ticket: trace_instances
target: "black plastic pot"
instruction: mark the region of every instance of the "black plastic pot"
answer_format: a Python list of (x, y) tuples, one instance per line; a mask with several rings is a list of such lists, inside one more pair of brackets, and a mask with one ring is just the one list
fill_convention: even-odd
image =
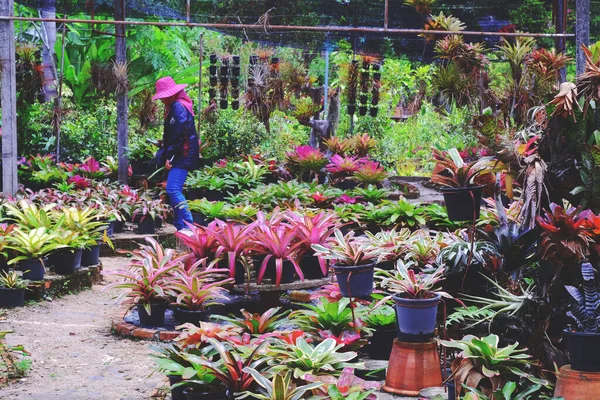
[[(184, 386), (180, 386), (173, 389), (172, 387), (171, 392), (172, 400), (186, 400), (186, 395), (185, 397), (184, 390), (187, 388)], [(177, 375), (168, 375), (170, 386), (172, 386), (176, 384), (181, 382), (183, 380), (181, 376)]]
[(219, 103), (220, 108), (223, 109), (227, 109), (228, 107), (228, 101), (226, 100), (220, 100)]
[(187, 388), (183, 391), (186, 397), (186, 400), (228, 400), (232, 398), (226, 391), (221, 391), (217, 392), (211, 391), (206, 391), (206, 392), (194, 390), (191, 388)]
[(211, 54), (209, 57), (211, 65), (212, 64), (216, 64), (218, 59), (217, 55), (215, 54)]
[(470, 221), (477, 220), (480, 215), (481, 199), (483, 186), (472, 186), (474, 187), (458, 188), (442, 188), (441, 190), (443, 194), (448, 216), (449, 219), (453, 221)]
[(239, 83), (240, 83), (239, 79), (240, 78), (235, 76), (230, 79), (232, 89), (237, 90), (238, 95), (234, 97), (239, 97)]
[(381, 67), (380, 64), (373, 64), (372, 67), (374, 71), (379, 71)]
[[(282, 284), (291, 283), (296, 281), (295, 269), (291, 261), (284, 260), (282, 266), (282, 275), (280, 283)], [(269, 279), (274, 285), (276, 281), (276, 272), (275, 259), (271, 258), (268, 263), (265, 271), (264, 278)]]
[(82, 254), (81, 265), (84, 266), (97, 265), (99, 264), (100, 250), (100, 246), (98, 245), (94, 245), (88, 249), (84, 249)]
[(394, 261), (382, 261), (384, 262), (380, 262), (377, 267), (380, 269), (389, 271), (394, 270), (396, 262)]
[(373, 95), (371, 103), (372, 105), (377, 106), (379, 103), (379, 96), (377, 95), (378, 96)]
[(207, 200), (212, 201), (218, 201), (222, 200), (224, 196), (223, 192), (222, 192), (218, 190), (205, 189), (203, 195)]
[(240, 102), (237, 100), (233, 101), (232, 100), (231, 107), (234, 110), (238, 110), (240, 106)]
[(372, 117), (376, 117), (378, 114), (378, 109), (377, 107), (373, 107), (369, 109), (370, 115)]
[(357, 182), (349, 179), (345, 179), (335, 183), (333, 186), (339, 189), (344, 190), (351, 190), (356, 188), (357, 184)]
[[(225, 93), (222, 91), (226, 90), (226, 86), (228, 85), (229, 81), (228, 77), (226, 76), (221, 76), (220, 80), (220, 85), (222, 86), (220, 90), (221, 90), (221, 93)], [(223, 94), (222, 97), (225, 97)]]
[(54, 271), (56, 274), (65, 275), (71, 274), (81, 267), (83, 249), (79, 249), (75, 250), (71, 249), (61, 249), (49, 255), (49, 265), (54, 265)]
[(137, 233), (142, 234), (154, 234), (156, 231), (156, 227), (155, 222), (151, 217), (147, 216), (148, 217), (144, 218), (138, 222), (137, 229)]
[(587, 372), (600, 372), (600, 333), (593, 333), (577, 332), (566, 329), (564, 330), (567, 340), (567, 347), (569, 354), (571, 367), (573, 370)]
[(237, 77), (240, 75), (241, 69), (239, 66), (232, 66), (231, 69), (231, 75)]
[(278, 64), (280, 60), (278, 57), (272, 57), (271, 62), (271, 64)]
[(369, 80), (369, 74), (370, 76), (369, 72), (368, 72), (364, 71), (366, 72), (361, 72), (361, 81), (364, 82), (368, 80)]
[(210, 75), (214, 75), (213, 76), (217, 74), (217, 66), (215, 65), (210, 65), (209, 67), (209, 71)]
[(373, 288), (374, 271), (375, 263), (357, 266), (342, 266), (332, 265), (342, 296), (347, 297), (354, 297), (365, 298), (371, 295)]
[(418, 299), (404, 298), (397, 295), (392, 297), (395, 303), (395, 307), (398, 330), (398, 340), (405, 342), (422, 343), (430, 340), (433, 336), (435, 330), (437, 311), (441, 296), (438, 294), (431, 298), (425, 299)]
[(348, 115), (354, 115), (356, 112), (356, 105), (348, 105), (347, 107), (347, 111)]
[(256, 55), (251, 55), (249, 59), (249, 61), (251, 65), (255, 65), (258, 61), (258, 56)]
[(456, 400), (456, 390), (455, 381), (453, 380), (451, 380), (446, 383), (446, 384), (448, 396), (448, 400)]
[(220, 76), (223, 77), (227, 76), (229, 71), (229, 68), (226, 66), (221, 66), (220, 69)]
[(178, 307), (175, 307), (173, 315), (176, 320), (181, 323), (190, 323), (194, 325), (199, 326), (199, 321), (206, 322), (210, 314), (211, 313), (207, 310), (192, 311)]
[(361, 105), (366, 105), (368, 102), (368, 95), (364, 94), (363, 94), (359, 97)]
[(214, 88), (210, 88), (208, 91), (209, 97), (212, 99), (216, 98), (217, 92), (218, 91)]
[(214, 76), (212, 76), (209, 78), (209, 82), (211, 86), (216, 86), (218, 83), (218, 78)]
[(206, 226), (206, 220), (205, 216), (201, 213), (195, 212), (191, 212), (193, 220), (193, 222), (199, 225)]
[(114, 233), (122, 233), (124, 230), (125, 222), (116, 220), (114, 224)]
[(7, 258), (3, 255), (0, 255), (0, 273), (4, 271), (8, 271), (9, 269), (9, 267), (7, 263), (8, 262)]
[(164, 325), (165, 312), (168, 306), (169, 305), (165, 302), (161, 303), (155, 303), (150, 305), (151, 314), (149, 315), (146, 311), (143, 305), (139, 304), (136, 305), (141, 325), (153, 327), (160, 327)]
[(363, 61), (362, 65), (364, 70), (369, 70), (371, 66), (371, 64), (369, 62)]
[(241, 59), (239, 55), (233, 55), (232, 57), (232, 61), (234, 65), (240, 65), (240, 61)]
[(374, 331), (367, 349), (368, 354), (370, 359), (379, 360), (388, 360), (390, 356), (392, 349), (394, 339), (397, 337), (397, 330), (394, 328), (391, 329), (377, 330)]
[(23, 279), (26, 279), (34, 281), (40, 281), (44, 279), (45, 271), (44, 267), (46, 262), (47, 262), (47, 258), (37, 259), (39, 258), (29, 258), (31, 259), (22, 260), (18, 262), (19, 269), (24, 272), (23, 275)]
[(240, 91), (237, 89), (235, 89), (231, 91), (231, 98), (236, 99), (238, 99), (240, 96)]
[(322, 270), (317, 257), (311, 254), (305, 254), (301, 262), (301, 267), (304, 274), (304, 279), (322, 279), (327, 276), (323, 274)]
[(13, 308), (22, 306), (24, 303), (24, 299), (25, 289), (11, 288), (0, 287), (0, 308)]
[(155, 225), (156, 229), (161, 229), (163, 226), (164, 222), (162, 218), (163, 217), (157, 217), (154, 222), (155, 222)]
[(148, 166), (148, 161), (144, 160), (136, 160), (131, 162), (132, 171), (132, 175), (145, 175), (149, 173), (150, 171), (149, 164)]
[(362, 116), (366, 116), (368, 109), (366, 106), (360, 106), (359, 109), (359, 115)]
[(381, 79), (381, 73), (377, 72), (373, 74), (373, 80), (376, 81), (380, 81)]

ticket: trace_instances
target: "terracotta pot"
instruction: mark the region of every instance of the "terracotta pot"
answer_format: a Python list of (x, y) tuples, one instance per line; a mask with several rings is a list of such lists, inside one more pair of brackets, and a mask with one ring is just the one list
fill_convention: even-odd
[(561, 366), (558, 376), (554, 396), (557, 397), (562, 397), (566, 400), (586, 400), (597, 399), (600, 392), (600, 372), (585, 372), (572, 370), (570, 365)]
[(430, 387), (438, 387), (442, 385), (442, 379), (440, 363), (437, 348), (436, 342), (432, 341), (424, 343), (411, 343), (401, 342), (395, 338), (388, 365), (385, 383), (383, 390), (390, 393), (398, 394), (408, 396), (419, 396), (420, 390)]

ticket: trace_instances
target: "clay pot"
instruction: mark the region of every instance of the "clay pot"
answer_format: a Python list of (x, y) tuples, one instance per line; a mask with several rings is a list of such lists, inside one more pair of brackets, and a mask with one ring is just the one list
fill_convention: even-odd
[(383, 390), (387, 392), (407, 396), (419, 396), (419, 393), (422, 389), (430, 387), (438, 387), (442, 385), (442, 378), (439, 358), (435, 341), (423, 343), (411, 343), (401, 342), (395, 338), (392, 350), (389, 360), (385, 383)]
[(598, 398), (598, 393), (600, 393), (600, 372), (585, 372), (573, 370), (570, 365), (561, 366), (558, 376), (554, 394), (555, 397), (562, 397), (566, 400), (589, 400)]

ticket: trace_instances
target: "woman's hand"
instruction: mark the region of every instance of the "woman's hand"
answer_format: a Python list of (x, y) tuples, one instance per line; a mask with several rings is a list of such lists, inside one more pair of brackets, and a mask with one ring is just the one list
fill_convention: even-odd
[(166, 160), (165, 166), (166, 170), (170, 170), (172, 169), (172, 165), (170, 160)]

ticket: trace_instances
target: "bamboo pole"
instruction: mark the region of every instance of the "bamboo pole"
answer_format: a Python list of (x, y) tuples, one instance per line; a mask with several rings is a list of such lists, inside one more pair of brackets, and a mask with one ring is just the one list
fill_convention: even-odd
[(61, 65), (59, 81), (58, 96), (54, 100), (55, 125), (56, 145), (56, 161), (59, 162), (60, 160), (60, 138), (61, 134), (62, 112), (62, 90), (64, 75), (64, 65), (66, 33), (66, 23), (63, 23), (62, 32), (61, 57)]
[[(504, 37), (539, 37), (554, 38), (558, 37), (573, 38), (575, 34), (535, 33), (513, 33), (478, 31), (447, 31), (416, 29), (364, 27), (324, 26), (269, 25), (270, 32), (277, 31), (298, 31), (329, 32), (387, 34), (413, 34), (418, 35), (422, 34), (446, 36), (444, 35), (456, 34), (466, 36), (476, 36), (483, 37), (487, 36)], [(154, 26), (165, 27), (167, 26), (196, 27), (221, 30), (231, 29), (236, 30), (256, 30), (261, 31), (265, 28), (262, 25), (244, 24), (206, 23), (166, 22), (140, 21), (129, 20), (125, 21), (113, 20), (93, 21), (86, 19), (38, 18), (34, 17), (0, 16), (0, 21), (12, 20), (13, 21), (26, 21), (95, 24), (144, 26)]]
[[(18, 191), (17, 164), (17, 139), (16, 84), (15, 49), (14, 22), (9, 19), (4, 19), (0, 24), (0, 78), (2, 82), (1, 98), (2, 102), (2, 190), (5, 195), (13, 196)], [(13, 0), (0, 0), (0, 16), (11, 17), (14, 13), (14, 4)]]

